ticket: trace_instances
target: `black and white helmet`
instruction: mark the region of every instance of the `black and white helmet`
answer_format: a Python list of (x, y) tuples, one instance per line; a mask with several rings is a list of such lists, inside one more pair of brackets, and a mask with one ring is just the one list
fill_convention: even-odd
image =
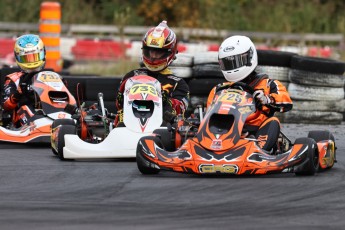
[(224, 76), (226, 80), (232, 82), (236, 82), (240, 81), (244, 79), (257, 67), (258, 63), (257, 52), (254, 44), (248, 37), (236, 35), (237, 36), (232, 36), (223, 41), (219, 49), (218, 56), (220, 67)]

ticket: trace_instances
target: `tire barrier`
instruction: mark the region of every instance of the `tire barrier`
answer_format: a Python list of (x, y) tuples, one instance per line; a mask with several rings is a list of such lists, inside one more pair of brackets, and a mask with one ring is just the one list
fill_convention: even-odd
[(61, 22), (61, 8), (60, 3), (56, 2), (42, 2), (40, 8), (40, 14), (39, 33), (40, 37), (45, 45), (46, 51), (46, 68), (50, 68), (57, 72), (61, 72), (63, 66), (62, 61), (60, 49), (60, 44)]
[(291, 68), (288, 76), (290, 83), (288, 86), (288, 91), (294, 103), (293, 110), (287, 113), (282, 114), (282, 121), (288, 123), (296, 123), (297, 120), (300, 123), (327, 124), (340, 124), (344, 119), (343, 112), (344, 114), (344, 86), (345, 80), (344, 76), (345, 68), (345, 63), (334, 60), (296, 55), (291, 58)]
[(339, 87), (338, 88), (334, 87), (324, 87), (309, 85), (303, 85), (292, 83), (290, 83), (288, 89), (291, 98), (293, 99), (309, 101), (334, 101), (344, 99), (344, 89)]
[[(170, 66), (170, 70), (177, 76), (181, 77), (182, 78), (191, 78), (193, 75), (193, 68), (192, 70), (193, 62), (193, 55), (184, 53), (179, 53), (176, 55), (176, 59), (172, 62)], [(141, 63), (141, 66), (143, 66), (143, 63)]]
[(259, 73), (263, 73), (267, 74), (270, 78), (281, 81), (283, 85), (287, 88), (288, 88), (289, 82), (289, 75), (291, 63), (291, 60), (293, 56), (297, 55), (296, 53), (279, 51), (271, 50), (257, 50), (258, 58), (258, 66), (255, 70)]
[(306, 71), (302, 70), (292, 69), (291, 70), (288, 75), (288, 80), (293, 83), (303, 85), (308, 85), (325, 87), (329, 86), (341, 88), (344, 86), (345, 80), (343, 75), (338, 75), (326, 73), (322, 73)]

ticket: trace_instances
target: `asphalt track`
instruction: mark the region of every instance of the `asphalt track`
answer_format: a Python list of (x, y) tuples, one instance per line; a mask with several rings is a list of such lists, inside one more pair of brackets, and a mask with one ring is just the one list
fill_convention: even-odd
[(162, 172), (155, 176), (144, 176), (140, 174), (134, 160), (90, 161), (60, 161), (51, 152), (48, 146), (34, 146), (0, 143), (0, 230), (15, 229), (81, 229), (85, 230), (106, 229), (248, 229), (344, 229), (345, 223), (345, 125), (331, 126), (283, 124), (283, 130), (291, 139), (306, 136), (309, 129), (330, 129), (336, 137), (338, 163), (330, 170), (311, 177), (297, 177), (293, 174), (285, 174), (250, 177), (204, 177), (166, 172)]

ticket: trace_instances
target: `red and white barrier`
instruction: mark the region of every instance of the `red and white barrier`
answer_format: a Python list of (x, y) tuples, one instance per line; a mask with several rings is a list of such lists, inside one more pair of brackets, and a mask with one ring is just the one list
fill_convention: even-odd
[[(60, 48), (63, 59), (79, 61), (86, 60), (115, 60), (126, 57), (133, 58), (137, 58), (141, 56), (141, 48), (142, 44), (141, 41), (129, 41), (122, 45), (120, 41), (110, 40), (88, 39), (61, 38), (61, 44)], [(268, 49), (292, 52), (303, 55), (326, 58), (330, 58), (334, 55), (333, 50), (329, 47), (292, 47), (288, 46), (282, 47), (274, 47), (274, 48), (261, 45), (257, 45), (258, 49)], [(218, 51), (219, 44), (211, 43), (186, 43), (180, 42), (178, 45), (178, 51), (181, 53), (188, 53), (192, 54), (210, 51)], [(11, 62), (11, 57), (10, 53), (13, 53), (13, 49), (15, 41), (15, 38), (2, 38), (0, 41), (0, 59), (4, 62)]]

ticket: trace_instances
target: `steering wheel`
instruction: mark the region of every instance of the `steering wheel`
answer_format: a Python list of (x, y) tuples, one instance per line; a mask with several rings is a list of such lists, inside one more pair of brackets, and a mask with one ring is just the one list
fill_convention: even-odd
[[(236, 82), (228, 86), (228, 88), (238, 89), (249, 93), (253, 95), (255, 91), (254, 88), (247, 84), (242, 82)], [(248, 116), (246, 120), (252, 120), (257, 118), (261, 113), (260, 111), (262, 110), (262, 105), (257, 105), (259, 104), (255, 103), (256, 105), (256, 111), (252, 114)], [(256, 99), (254, 98), (253, 99), (256, 103)]]

